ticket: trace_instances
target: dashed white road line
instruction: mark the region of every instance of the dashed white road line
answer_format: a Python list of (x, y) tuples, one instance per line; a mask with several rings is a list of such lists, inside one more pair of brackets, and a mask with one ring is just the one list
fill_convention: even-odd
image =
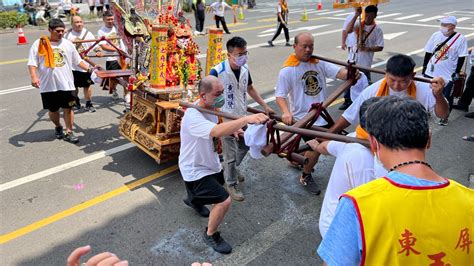
[(392, 13), (390, 14), (386, 14), (381, 16), (377, 16), (378, 19), (389, 17), (400, 15), (402, 13)]
[(47, 176), (61, 172), (72, 168), (78, 166), (94, 161), (131, 148), (136, 146), (132, 143), (128, 143), (123, 145), (107, 150), (96, 153), (77, 160), (76, 160), (36, 173), (4, 183), (0, 185), (0, 192), (26, 184), (33, 181), (38, 180)]
[(462, 18), (458, 18), (457, 21), (458, 23), (463, 21), (471, 19), (471, 17), (460, 17)]
[(411, 15), (397, 18), (393, 19), (395, 20), (404, 20), (417, 17), (422, 16), (424, 15), (422, 14), (415, 14)]
[(439, 15), (435, 16), (434, 16), (418, 20), (416, 21), (421, 22), (425, 22), (433, 20), (439, 19), (445, 16)]

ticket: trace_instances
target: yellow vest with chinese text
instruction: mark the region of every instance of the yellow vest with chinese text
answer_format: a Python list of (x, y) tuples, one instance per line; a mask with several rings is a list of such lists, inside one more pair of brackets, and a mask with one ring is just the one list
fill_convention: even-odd
[(436, 186), (428, 186), (422, 187), (399, 184), (385, 177), (377, 179), (350, 191), (343, 195), (351, 200), (355, 207), (359, 221), (362, 243), (361, 265), (452, 265), (474, 265), (474, 190), (469, 189), (452, 180)]

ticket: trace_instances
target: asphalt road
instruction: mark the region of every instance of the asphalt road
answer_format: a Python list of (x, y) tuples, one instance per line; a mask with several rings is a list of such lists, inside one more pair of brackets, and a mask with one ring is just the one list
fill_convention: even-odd
[[(96, 89), (93, 100), (98, 108), (96, 113), (76, 113), (75, 127), (81, 143), (74, 145), (54, 139), (52, 124), (42, 106), (38, 91), (31, 87), (26, 65), (29, 47), (47, 29), (27, 28), (25, 32), (30, 45), (18, 46), (16, 33), (0, 34), (0, 185), (0, 254), (2, 265), (62, 265), (70, 251), (79, 246), (91, 244), (94, 253), (108, 250), (130, 261), (131, 265), (188, 265), (194, 261), (210, 261), (216, 264), (283, 265), (305, 265), (322, 263), (314, 250), (320, 242), (318, 221), (323, 195), (311, 196), (299, 185), (296, 178), (298, 171), (290, 167), (280, 158), (272, 156), (258, 161), (246, 158), (240, 169), (246, 178), (243, 188), (246, 198), (244, 202), (233, 204), (220, 229), (225, 239), (233, 245), (234, 253), (226, 256), (215, 253), (202, 242), (200, 236), (208, 220), (199, 217), (181, 202), (186, 193), (176, 164), (157, 165), (149, 156), (129, 143), (119, 135), (117, 126), (124, 107), (120, 101), (113, 101), (107, 93)], [(384, 51), (375, 55), (374, 66), (384, 69), (385, 60), (395, 53), (410, 54), (421, 67), (424, 46), (431, 34), (439, 28), (436, 17), (453, 13), (460, 21), (457, 29), (467, 37), (470, 46), (474, 46), (474, 9), (470, 0), (456, 1), (443, 1), (443, 6), (427, 1), (405, 1), (381, 4), (378, 21), (386, 36)], [(245, 20), (233, 26), (231, 14), (226, 17), (233, 35), (226, 35), (225, 39), (238, 34), (247, 40), (250, 54), (249, 63), (255, 86), (274, 108), (273, 93), (279, 69), (292, 48), (284, 46), (284, 37), (280, 36), (274, 48), (265, 47), (275, 26), (274, 1), (261, 0), (258, 9), (245, 11)], [(474, 185), (468, 181), (469, 174), (474, 172), (473, 160), (474, 144), (463, 141), (461, 137), (474, 132), (474, 123), (458, 111), (453, 111), (448, 127), (441, 127), (432, 122), (433, 141), (428, 153), (428, 160), (441, 175), (452, 178), (465, 185)], [(323, 2), (323, 10), (316, 11), (316, 1), (290, 1), (290, 18), (291, 36), (304, 29), (316, 35), (315, 53), (336, 59), (345, 60), (345, 52), (339, 49), (342, 23), (349, 10), (333, 10), (328, 2)], [(324, 155), (315, 169), (317, 183), (325, 188), (335, 159)], [(198, 37), (197, 41), (204, 54), (207, 41), (206, 37)], [(341, 114), (336, 105), (328, 108), (334, 119)], [(86, 25), (93, 33), (100, 27), (100, 23), (90, 23)], [(300, 21), (305, 6), (310, 21)], [(211, 26), (214, 20), (208, 15), (205, 26)], [(331, 82), (329, 89), (334, 90), (339, 82)]]

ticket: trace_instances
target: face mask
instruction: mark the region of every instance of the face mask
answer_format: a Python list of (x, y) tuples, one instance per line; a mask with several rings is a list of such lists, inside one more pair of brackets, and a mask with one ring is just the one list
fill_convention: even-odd
[(235, 60), (236, 65), (240, 67), (244, 66), (247, 62), (247, 55), (244, 55), (237, 57)]
[(382, 163), (380, 159), (380, 149), (378, 141), (376, 141), (377, 150), (374, 155), (374, 169), (376, 174), (388, 173), (386, 172), (388, 172)]
[(448, 35), (449, 30), (448, 27), (445, 27), (441, 26), (440, 28), (440, 32), (444, 35)]
[(221, 95), (215, 98), (213, 103), (212, 106), (214, 108), (220, 108), (224, 105), (225, 101), (224, 95), (222, 93)]

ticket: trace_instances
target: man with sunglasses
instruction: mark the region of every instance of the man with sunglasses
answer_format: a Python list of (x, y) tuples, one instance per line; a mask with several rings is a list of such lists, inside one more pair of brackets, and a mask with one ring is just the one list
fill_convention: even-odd
[[(40, 89), (41, 96), (44, 109), (48, 109), (50, 119), (55, 125), (55, 134), (57, 139), (63, 139), (71, 143), (77, 143), (79, 140), (73, 133), (72, 129), (74, 116), (71, 109), (75, 104), (75, 97), (73, 93), (75, 92), (74, 80), (72, 72), (73, 66), (77, 66), (91, 73), (93, 68), (84, 62), (81, 58), (74, 45), (69, 40), (63, 40), (65, 29), (65, 24), (59, 19), (53, 19), (49, 21), (48, 29), (51, 37), (43, 36), (33, 44), (30, 50), (28, 65), (32, 86)], [(63, 109), (64, 120), (66, 128), (66, 134), (63, 133), (63, 128), (60, 122), (59, 108)]]
[[(241, 116), (245, 116), (247, 112), (247, 94), (249, 94), (255, 101), (261, 105), (267, 114), (274, 112), (262, 98), (254, 87), (252, 79), (247, 64), (248, 53), (247, 48), (247, 42), (242, 38), (237, 36), (230, 39), (226, 45), (228, 58), (214, 67), (209, 74), (217, 77), (224, 85), (225, 105), (220, 109), (224, 112), (232, 113)], [(243, 176), (239, 175), (236, 168), (241, 163), (248, 151), (248, 147), (245, 144), (244, 139), (237, 136), (224, 136), (222, 141), (224, 160), (224, 176), (226, 180), (226, 188), (233, 199), (239, 201), (243, 201), (244, 197), (239, 187), (239, 182), (243, 182)]]

